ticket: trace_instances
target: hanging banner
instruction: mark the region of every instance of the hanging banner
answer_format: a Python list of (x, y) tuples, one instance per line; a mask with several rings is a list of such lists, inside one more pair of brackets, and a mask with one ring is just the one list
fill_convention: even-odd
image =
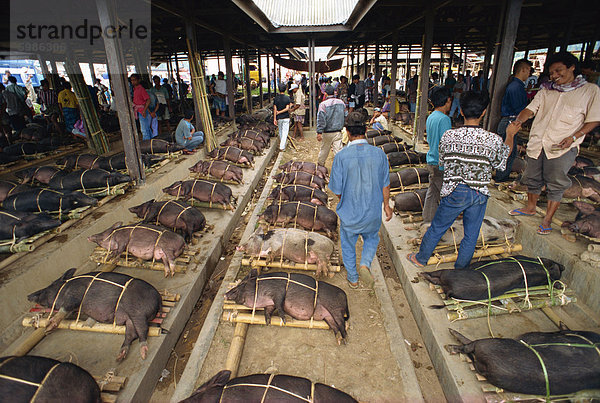
[[(281, 58), (273, 55), (273, 57), (276, 63), (288, 69), (305, 72), (308, 72), (308, 61), (301, 61)], [(336, 60), (322, 61), (315, 61), (315, 72), (320, 73), (324, 73), (334, 71), (341, 69), (342, 65), (343, 59), (334, 59)]]

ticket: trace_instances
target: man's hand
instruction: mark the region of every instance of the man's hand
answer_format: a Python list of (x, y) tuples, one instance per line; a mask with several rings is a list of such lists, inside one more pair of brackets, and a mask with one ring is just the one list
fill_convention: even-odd
[(320, 141), (318, 142), (322, 141), (322, 133), (317, 133), (317, 141)]
[(390, 208), (389, 204), (384, 204), (384, 211), (386, 216), (385, 221), (390, 221), (393, 216), (393, 212), (391, 206)]
[(275, 125), (277, 125), (277, 121), (275, 118), (273, 121), (274, 126)]
[(564, 138), (559, 144), (558, 142), (558, 147), (560, 147), (562, 149), (566, 149), (570, 147), (574, 142), (572, 136), (571, 136)]
[(520, 122), (517, 120), (514, 121), (510, 123), (506, 129), (506, 132), (507, 136), (514, 136), (521, 128), (521, 122)]

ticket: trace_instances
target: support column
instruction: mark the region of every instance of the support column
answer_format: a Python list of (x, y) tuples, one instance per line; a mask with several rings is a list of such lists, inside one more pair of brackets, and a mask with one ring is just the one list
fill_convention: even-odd
[(247, 102), (247, 113), (252, 114), (253, 105), (250, 81), (249, 66), (249, 50), (246, 44), (244, 51), (244, 65), (245, 77), (246, 89), (245, 94)]
[(234, 76), (232, 62), (232, 57), (230, 43), (230, 39), (227, 37), (223, 37), (223, 42), (225, 62), (226, 72), (226, 80), (228, 103), (228, 112), (229, 116), (232, 120), (233, 127), (236, 128), (235, 115), (235, 99), (234, 80)]
[(374, 107), (378, 107), (379, 97), (379, 93), (380, 71), (379, 59), (380, 51), (380, 47), (379, 42), (376, 42), (375, 49), (375, 61), (374, 59), (375, 64), (374, 71), (375, 69), (374, 76), (374, 84), (373, 99), (373, 103)]
[(94, 85), (96, 77), (95, 76), (95, 72), (94, 65), (91, 61), (89, 64), (90, 73), (92, 81), (92, 86)]
[(575, 4), (571, 8), (568, 22), (566, 31), (562, 39), (561, 44), (560, 51), (566, 51), (570, 41), (572, 34), (575, 21), (575, 15), (579, 7), (580, 0), (575, 0)]
[[(191, 78), (191, 84), (194, 85), (194, 78), (192, 75), (192, 70), (191, 66), (196, 62), (194, 59), (194, 53), (198, 52), (196, 36), (196, 27), (190, 20), (186, 20), (185, 23), (186, 33), (186, 37), (190, 44), (192, 52), (190, 53), (188, 50), (188, 62)], [(197, 92), (192, 87), (192, 97), (194, 105), (195, 127), (198, 128), (204, 127), (202, 120), (200, 108), (200, 104), (201, 100), (197, 96)]]
[(261, 51), (259, 48), (257, 51), (258, 66), (259, 80), (258, 84), (259, 88), (260, 104), (260, 106), (261, 110), (264, 106), (263, 101), (263, 97), (262, 76), (262, 70), (261, 55)]
[(412, 45), (410, 44), (409, 43), (408, 48), (406, 62), (406, 67), (405, 78), (406, 82), (412, 77), (411, 74), (411, 57)]
[(453, 65), (454, 47), (454, 43), (452, 43), (450, 49), (449, 57), (448, 62), (448, 70), (449, 72), (448, 77), (452, 69)]
[(466, 73), (467, 63), (467, 50), (465, 45), (463, 43), (461, 51), (461, 59), (462, 67), (461, 71), (463, 75), (463, 77)]
[(43, 60), (40, 55), (39, 57), (39, 61), (41, 70), (44, 77), (44, 78), (48, 80), (50, 87), (51, 88), (55, 90), (57, 89), (58, 81), (57, 82), (58, 75), (56, 74), (51, 74), (49, 70), (45, 60)]
[(368, 60), (368, 45), (365, 45), (364, 54), (364, 76), (365, 80), (367, 79), (369, 71)]
[(177, 99), (181, 100), (180, 105), (180, 112), (182, 112), (183, 107), (183, 103), (184, 95), (183, 97), (180, 90), (181, 88), (181, 80), (179, 63), (177, 51), (174, 55), (174, 58), (176, 70), (176, 75), (177, 85), (175, 90), (177, 95)]
[(443, 84), (444, 78), (444, 49), (443, 45), (440, 45), (440, 51), (439, 70), (439, 76), (440, 84)]
[[(272, 93), (271, 90), (271, 74), (272, 72), (270, 68), (270, 59), (271, 57), (269, 53), (267, 53), (267, 69), (268, 73), (267, 82), (267, 88), (269, 103), (271, 102)], [(275, 75), (273, 70), (273, 79), (275, 79)]]
[[(145, 180), (145, 174), (142, 162), (137, 132), (129, 91), (127, 79), (127, 70), (121, 45), (119, 39), (106, 37), (104, 41), (107, 59), (107, 66), (109, 70), (113, 93), (114, 91), (113, 101), (116, 105), (128, 172), (128, 175), (139, 185), (143, 184)], [(115, 26), (115, 21), (109, 7), (109, 0), (96, 0), (96, 4), (100, 21), (103, 26)]]
[(396, 101), (396, 91), (397, 71), (398, 57), (397, 59), (398, 51), (398, 31), (394, 31), (392, 37), (392, 59), (391, 63), (390, 92), (390, 109), (389, 113), (390, 119), (390, 123), (395, 119)]
[(431, 52), (433, 44), (434, 18), (434, 12), (432, 3), (430, 1), (425, 12), (425, 32), (422, 41), (422, 49), (421, 62), (417, 94), (417, 100), (415, 122), (415, 128), (414, 133), (416, 137), (415, 145), (423, 141), (427, 117), (429, 70), (431, 59)]
[(495, 63), (495, 68), (494, 81), (491, 94), (493, 94), (490, 106), (488, 110), (489, 116), (486, 126), (487, 130), (495, 130), (500, 119), (501, 113), (500, 109), (507, 80), (511, 72), (514, 52), (514, 48), (523, 0), (508, 0), (506, 15), (504, 23), (502, 39), (498, 59)]
[(349, 83), (350, 82), (352, 81), (352, 77), (354, 74), (354, 68), (355, 64), (354, 59), (354, 47), (352, 47), (351, 54), (351, 71), (349, 79)]
[(488, 40), (488, 42), (485, 53), (483, 66), (482, 66), (484, 81), (483, 85), (487, 85), (487, 83), (489, 75), (489, 71), (491, 63), (491, 60), (494, 48), (491, 40)]

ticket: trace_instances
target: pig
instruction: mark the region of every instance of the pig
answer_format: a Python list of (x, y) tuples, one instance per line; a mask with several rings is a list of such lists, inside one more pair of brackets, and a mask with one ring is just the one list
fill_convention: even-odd
[(243, 137), (259, 141), (262, 141), (265, 146), (270, 143), (270, 139), (269, 135), (257, 130), (247, 129), (243, 129), (245, 130), (240, 130), (236, 132), (232, 133), (230, 137), (235, 138), (241, 138)]
[(324, 320), (333, 331), (339, 344), (346, 339), (346, 322), (349, 318), (347, 296), (343, 290), (326, 282), (316, 280), (308, 275), (282, 272), (276, 272), (257, 275), (257, 270), (253, 269), (237, 286), (226, 293), (225, 298), (248, 307), (264, 308), (264, 313), (266, 324), (270, 324), (272, 314), (276, 310), (284, 322), (286, 322), (285, 313), (297, 320)]
[(511, 172), (515, 172), (519, 174), (522, 174), (525, 170), (527, 166), (527, 163), (525, 159), (521, 157), (516, 157), (513, 162), (512, 169), (511, 167)]
[(401, 152), (393, 152), (386, 154), (388, 160), (391, 167), (402, 165), (411, 164), (417, 164), (426, 162), (426, 153), (419, 153), (412, 151), (403, 151)]
[(572, 183), (571, 187), (564, 192), (563, 197), (573, 199), (585, 197), (597, 203), (600, 202), (600, 182), (598, 182), (592, 178), (580, 175), (570, 176)]
[[(305, 378), (280, 374), (274, 375), (270, 381), (271, 375), (267, 374), (256, 374), (230, 379), (231, 371), (223, 370), (218, 373), (211, 379), (194, 391), (192, 395), (179, 403), (207, 403), (260, 402), (291, 401), (293, 395), (306, 397), (307, 401), (318, 403), (330, 402), (349, 403), (357, 402), (354, 398), (342, 391), (321, 383), (315, 383), (313, 388), (313, 383)], [(267, 384), (273, 385), (279, 389), (265, 389)], [(286, 392), (278, 390), (283, 388)]]
[(598, 167), (585, 167), (579, 168), (575, 167), (571, 167), (569, 171), (568, 172), (569, 175), (575, 176), (580, 175), (595, 179), (597, 182), (600, 178), (600, 168)]
[(403, 212), (407, 211), (412, 212), (422, 212), (426, 194), (428, 189), (419, 189), (415, 191), (410, 191), (397, 194), (394, 198), (394, 209), (398, 212)]
[(337, 231), (337, 222), (338, 218), (336, 213), (326, 207), (307, 202), (287, 202), (279, 204), (273, 204), (267, 207), (259, 218), (272, 225), (282, 222), (284, 226), (290, 223), (296, 224), (308, 230), (325, 231), (328, 237), (335, 239)]
[(578, 155), (573, 165), (575, 167), (580, 168), (593, 166), (595, 165), (593, 161), (591, 159)]
[(29, 190), (35, 189), (34, 187), (27, 185), (21, 185), (17, 183), (12, 181), (0, 180), (0, 202), (3, 202), (7, 198), (12, 195)]
[(177, 181), (168, 187), (163, 189), (163, 192), (176, 197), (187, 201), (188, 199), (193, 198), (199, 201), (222, 204), (220, 205), (232, 207), (232, 191), (228, 186), (220, 183), (203, 180), (189, 180), (187, 181)]
[(287, 173), (297, 171), (305, 172), (319, 177), (326, 180), (328, 175), (328, 171), (326, 167), (319, 165), (315, 163), (302, 161), (291, 161), (291, 160), (279, 166), (279, 169)]
[(303, 185), (289, 185), (285, 186), (276, 186), (272, 191), (268, 197), (268, 199), (276, 199), (282, 201), (301, 201), (310, 202), (319, 205), (327, 205), (328, 201), (328, 197), (326, 193), (318, 189)]
[(298, 171), (293, 171), (288, 173), (282, 172), (274, 176), (275, 181), (282, 184), (293, 184), (304, 185), (318, 189), (324, 192), (325, 188), (325, 180), (315, 175), (310, 174), (306, 172)]
[(244, 150), (232, 146), (228, 146), (223, 148), (217, 148), (206, 154), (211, 158), (218, 160), (225, 160), (229, 161), (249, 167), (253, 167), (254, 158), (251, 154)]
[[(420, 276), (433, 284), (441, 286), (447, 299), (453, 298), (478, 301), (496, 297), (518, 288), (525, 288), (523, 269), (526, 275), (528, 287), (548, 285), (548, 273), (551, 281), (559, 280), (564, 270), (564, 266), (554, 261), (544, 258), (540, 259), (520, 255), (490, 261), (476, 262), (471, 264), (468, 269), (446, 269), (429, 272), (419, 272)], [(488, 283), (482, 272), (489, 281), (489, 295), (488, 292)]]
[(26, 142), (24, 143), (17, 143), (3, 148), (3, 152), (8, 155), (16, 156), (31, 155), (42, 153), (50, 151), (55, 148), (50, 146), (41, 144), (34, 142)]
[(398, 143), (402, 143), (402, 139), (399, 138), (392, 135), (381, 135), (371, 138), (367, 138), (367, 142), (371, 145), (378, 146), (388, 143), (394, 143), (394, 142)]
[(0, 209), (0, 239), (14, 239), (18, 240), (29, 237), (38, 233), (57, 227), (61, 224), (60, 220), (51, 217), (45, 214), (36, 214)]
[(210, 176), (227, 181), (233, 181), (239, 184), (243, 183), (243, 170), (239, 167), (223, 161), (200, 161), (188, 169), (192, 172), (206, 176)]
[[(19, 357), (9, 356), (0, 358), (0, 374), (16, 379), (0, 378), (0, 401), (27, 402), (34, 400), (44, 402), (80, 402), (101, 403), (101, 392), (95, 379), (84, 369), (70, 362), (62, 362), (49, 358), (39, 356), (28, 355)], [(21, 382), (16, 380), (26, 381), (35, 384), (43, 382), (43, 387), (38, 388), (34, 385)]]
[(85, 153), (83, 154), (75, 154), (63, 157), (57, 160), (56, 163), (61, 168), (69, 170), (76, 169), (88, 169), (97, 167), (97, 161), (103, 157), (93, 154)]
[(600, 208), (585, 202), (576, 201), (572, 204), (577, 208), (578, 212), (573, 223), (568, 221), (563, 222), (563, 227), (568, 227), (571, 231), (595, 238), (600, 238)]
[(15, 176), (20, 179), (23, 184), (28, 183), (35, 181), (47, 185), (54, 176), (64, 171), (60, 169), (50, 166), (41, 166), (35, 167), (27, 168), (23, 170), (15, 172)]
[(57, 313), (51, 316), (46, 332), (50, 331), (57, 327), (64, 318), (74, 311), (79, 311), (90, 318), (85, 324), (92, 326), (95, 322), (106, 323), (113, 323), (126, 326), (125, 339), (117, 356), (118, 361), (124, 360), (132, 342), (137, 338), (140, 342), (140, 356), (145, 360), (148, 350), (147, 342), (148, 328), (148, 322), (155, 318), (161, 308), (162, 298), (158, 291), (151, 285), (143, 280), (119, 273), (109, 272), (92, 272), (77, 276), (73, 276), (77, 269), (73, 268), (68, 270), (59, 278), (47, 287), (28, 295), (28, 300), (46, 307), (57, 309)]
[(56, 213), (60, 212), (64, 213), (76, 208), (98, 204), (98, 200), (81, 192), (64, 192), (51, 189), (41, 188), (34, 188), (19, 193), (13, 194), (6, 198), (3, 203), (3, 207), (9, 209), (26, 212), (47, 212)]
[(447, 345), (446, 349), (452, 354), (467, 354), (472, 360), (476, 371), (485, 377), (487, 381), (496, 386), (511, 392), (546, 396), (548, 386), (550, 395), (565, 395), (580, 391), (600, 388), (600, 356), (591, 343), (600, 343), (600, 334), (588, 331), (579, 331), (563, 330), (555, 332), (532, 332), (519, 335), (515, 339), (503, 338), (489, 338), (472, 341), (450, 328), (450, 332), (462, 345)]
[(17, 155), (10, 155), (4, 152), (0, 152), (0, 165), (9, 164), (9, 163), (17, 161), (21, 159), (21, 157)]
[(201, 211), (185, 202), (173, 200), (157, 202), (153, 199), (134, 207), (129, 208), (129, 211), (135, 214), (145, 222), (163, 226), (175, 231), (179, 230), (184, 236), (187, 243), (191, 242), (194, 232), (200, 231), (205, 228), (206, 220)]
[(118, 257), (122, 253), (126, 251), (134, 256), (144, 260), (162, 260), (164, 267), (165, 277), (175, 275), (175, 259), (182, 253), (185, 248), (185, 240), (181, 235), (160, 226), (144, 223), (138, 223), (123, 226), (122, 222), (118, 221), (105, 231), (88, 237), (88, 241), (95, 243), (109, 251), (108, 260)]
[(22, 140), (29, 141), (38, 141), (43, 138), (48, 137), (48, 133), (46, 127), (39, 124), (34, 123), (26, 124), (26, 127), (21, 131), (20, 136)]
[(115, 185), (131, 181), (131, 178), (127, 175), (122, 174), (118, 172), (111, 172), (101, 169), (85, 169), (74, 171), (69, 173), (63, 172), (55, 174), (49, 182), (48, 185), (51, 189), (60, 190), (68, 190), (72, 191), (81, 189), (85, 190), (89, 189), (108, 188)]
[(57, 147), (65, 145), (69, 145), (74, 143), (77, 141), (73, 138), (55, 137), (46, 137), (38, 141), (38, 143), (44, 145), (53, 147)]
[(392, 135), (392, 132), (388, 130), (378, 129), (372, 128), (368, 128), (365, 134), (366, 138), (372, 138), (380, 136), (388, 135)]
[(380, 148), (387, 154), (394, 152), (402, 152), (410, 150), (413, 147), (405, 143), (401, 143), (393, 142), (392, 143), (388, 143), (377, 146)]
[(164, 140), (156, 139), (152, 139), (148, 140), (144, 140), (140, 141), (140, 150), (142, 154), (162, 154), (176, 152), (184, 149), (184, 147), (180, 145), (175, 143), (171, 143)]
[[(121, 170), (127, 170), (127, 165), (124, 153), (119, 153), (108, 157), (100, 157), (91, 168), (96, 168), (103, 169), (108, 171)], [(145, 167), (149, 167), (155, 164), (163, 158), (152, 154), (142, 154), (142, 161)]]
[[(508, 218), (506, 219), (499, 219), (489, 216), (485, 216), (480, 230), (479, 239), (486, 243), (497, 241), (513, 240), (520, 222), (517, 220)], [(456, 220), (440, 240), (439, 245), (451, 244), (459, 244), (464, 236), (464, 229), (462, 220)], [(431, 223), (424, 223), (420, 229), (421, 239), (429, 227)]]
[(420, 183), (428, 183), (429, 179), (429, 173), (428, 169), (424, 168), (407, 168), (399, 171), (395, 172), (389, 174), (390, 178), (390, 188), (393, 189), (400, 188)]
[(219, 145), (224, 146), (232, 146), (237, 147), (241, 149), (249, 151), (257, 155), (262, 154), (264, 146), (263, 142), (244, 137), (237, 138), (229, 138), (224, 142)]
[(239, 246), (237, 250), (246, 252), (250, 256), (258, 258), (262, 257), (266, 257), (268, 262), (275, 261), (281, 258), (302, 264), (307, 263), (317, 265), (317, 276), (323, 275), (327, 275), (329, 270), (329, 259), (334, 251), (335, 245), (333, 241), (326, 237), (317, 233), (296, 229), (279, 229), (271, 230), (265, 233), (260, 228), (251, 236), (247, 242)]

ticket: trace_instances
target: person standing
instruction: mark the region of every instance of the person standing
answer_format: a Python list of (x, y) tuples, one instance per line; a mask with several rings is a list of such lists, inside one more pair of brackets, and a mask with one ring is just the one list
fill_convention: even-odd
[(216, 115), (224, 117), (225, 116), (226, 104), (227, 91), (226, 82), (224, 78), (224, 73), (221, 71), (219, 71), (216, 80), (210, 84), (210, 89), (213, 96), (213, 104), (216, 110)]
[(449, 68), (447, 76), (444, 82), (445, 87), (449, 88), (452, 91), (457, 81), (456, 80), (454, 77), (454, 74)]
[(450, 110), (452, 102), (451, 91), (444, 87), (435, 87), (432, 91), (430, 100), (434, 107), (434, 111), (429, 115), (426, 121), (426, 125), (427, 141), (429, 145), (429, 150), (426, 157), (429, 174), (429, 186), (426, 194), (422, 216), (424, 223), (430, 223), (434, 217), (440, 202), (440, 196), (443, 180), (443, 169), (440, 169), (439, 162), (439, 146), (441, 138), (446, 131), (451, 129), (451, 120), (447, 114)]
[(130, 76), (130, 80), (133, 87), (133, 108), (136, 119), (138, 119), (140, 123), (140, 128), (143, 140), (149, 140), (153, 138), (152, 127), (152, 117), (150, 114), (149, 108), (151, 100), (146, 90), (141, 83), (141, 75), (135, 73)]
[[(532, 62), (526, 59), (520, 59), (513, 65), (513, 76), (505, 91), (502, 101), (501, 108), (501, 118), (497, 127), (497, 133), (505, 140), (506, 134), (506, 129), (508, 126), (527, 105), (527, 94), (525, 89), (525, 85), (530, 73)], [(494, 178), (496, 182), (508, 182), (514, 160), (517, 154), (517, 147), (514, 147), (507, 161), (506, 169), (502, 171), (498, 170)]]
[(532, 216), (536, 214), (536, 205), (543, 186), (546, 187), (548, 202), (547, 212), (537, 231), (539, 235), (546, 235), (552, 232), (552, 219), (560, 204), (564, 191), (570, 187), (572, 183), (567, 173), (575, 161), (579, 147), (588, 133), (600, 125), (600, 89), (597, 85), (587, 82), (580, 73), (578, 59), (570, 53), (561, 51), (550, 56), (546, 62), (551, 81), (544, 83), (532, 102), (523, 109), (509, 127), (518, 130), (525, 121), (535, 116), (532, 125), (527, 146), (527, 167), (524, 174), (528, 195), (527, 207), (510, 211), (509, 214), (514, 216), (521, 215)]
[(157, 126), (157, 130), (160, 131), (161, 127), (161, 122), (166, 123), (167, 132), (171, 134), (171, 127), (169, 122), (171, 109), (169, 92), (165, 85), (161, 85), (161, 80), (159, 76), (155, 75), (153, 78), (154, 86), (148, 91), (153, 93), (157, 100), (158, 104), (158, 108), (156, 112)]
[(28, 108), (25, 101), (27, 94), (26, 89), (17, 85), (17, 80), (15, 76), (9, 75), (7, 78), (8, 83), (3, 94), (8, 108), (6, 109), (11, 127), (15, 131), (18, 137), (26, 124), (24, 118), (27, 113)]
[(58, 94), (58, 98), (65, 122), (66, 131), (72, 135), (75, 124), (79, 118), (79, 107), (77, 99), (75, 94), (73, 93), (71, 85), (68, 81), (63, 84), (63, 90)]
[(457, 82), (454, 85), (452, 89), (453, 96), (453, 100), (452, 105), (450, 111), (450, 118), (455, 120), (456, 116), (457, 111), (459, 116), (461, 115), (460, 107), (460, 98), (463, 92), (465, 92), (466, 86), (463, 75), (459, 73)]
[(327, 97), (324, 101), (319, 104), (317, 115), (317, 125), (316, 129), (317, 135), (317, 140), (322, 143), (318, 158), (318, 164), (324, 166), (330, 151), (333, 150), (334, 157), (342, 148), (342, 135), (341, 131), (344, 126), (345, 110), (345, 105), (343, 101), (334, 97), (334, 90), (332, 86), (327, 86), (325, 90)]
[(367, 78), (365, 81), (366, 94), (365, 98), (365, 102), (368, 103), (372, 103), (374, 99), (374, 92), (373, 94), (374, 88), (373, 73), (369, 73)]
[(408, 99), (410, 106), (410, 112), (414, 114), (416, 110), (416, 104), (418, 88), (418, 74), (415, 74), (412, 78), (408, 80), (407, 85), (407, 91)]
[(286, 143), (289, 131), (290, 121), (290, 116), (289, 111), (292, 104), (290, 97), (284, 93), (288, 86), (284, 83), (279, 84), (279, 94), (276, 95), (274, 99), (274, 104), (273, 123), (278, 126), (278, 130), (280, 139), (280, 151), (285, 151)]
[(294, 138), (303, 139), (303, 125), (305, 118), (305, 107), (304, 103), (306, 98), (298, 84), (293, 83), (291, 89), (293, 96), (294, 105), (293, 105), (294, 129)]
[(419, 252), (410, 254), (406, 257), (417, 267), (423, 267), (428, 261), (439, 241), (460, 214), (463, 213), (464, 236), (460, 244), (455, 269), (468, 268), (474, 252), (484, 216), (489, 195), (488, 185), (491, 179), (492, 169), (504, 168), (510, 151), (513, 146), (514, 129), (507, 130), (507, 137), (504, 143), (500, 137), (479, 127), (489, 102), (487, 95), (468, 91), (460, 97), (461, 112), (464, 117), (465, 125), (459, 128), (446, 131), (441, 138), (439, 148), (439, 165), (444, 171), (444, 175), (441, 193), (441, 201), (429, 228), (423, 237)]
[[(379, 231), (382, 220), (382, 202), (387, 222), (392, 218), (392, 210), (389, 204), (389, 164), (385, 153), (377, 147), (369, 145), (365, 138), (366, 127), (361, 113), (353, 112), (348, 115), (346, 126), (350, 141), (347, 147), (340, 151), (334, 158), (330, 179), (328, 187), (339, 199), (336, 211), (340, 219), (340, 240), (344, 265), (346, 269), (349, 286), (354, 289), (358, 287), (359, 273), (365, 285), (372, 287), (373, 279), (370, 273), (370, 268), (379, 244)], [(360, 235), (364, 239), (359, 271), (356, 268), (356, 243)]]
[(196, 148), (204, 142), (204, 133), (201, 131), (196, 131), (191, 122), (194, 116), (193, 110), (186, 110), (175, 131), (175, 139), (177, 144), (185, 147), (183, 153), (189, 155), (194, 153)]
[(44, 79), (40, 81), (41, 87), (38, 94), (38, 100), (41, 106), (41, 111), (48, 124), (52, 124), (57, 134), (61, 134), (62, 132), (61, 128), (58, 122), (58, 118), (61, 114), (60, 105), (58, 101), (58, 96), (54, 90), (50, 89), (48, 80)]

